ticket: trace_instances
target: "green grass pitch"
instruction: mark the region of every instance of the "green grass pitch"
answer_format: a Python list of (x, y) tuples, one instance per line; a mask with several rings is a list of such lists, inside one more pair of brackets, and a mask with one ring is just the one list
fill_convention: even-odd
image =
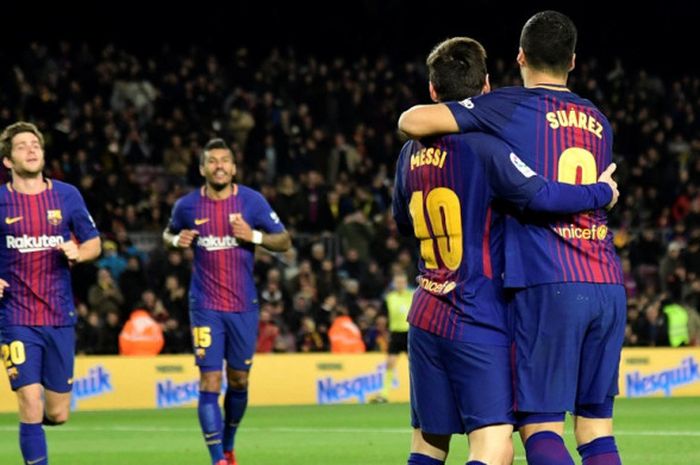
[[(407, 404), (376, 405), (298, 406), (282, 407), (250, 407), (237, 437), (237, 454), (240, 465), (405, 465), (410, 442), (409, 409)], [(209, 459), (198, 428), (196, 412), (193, 408), (154, 411), (75, 412), (69, 423), (61, 427), (48, 429), (50, 465), (209, 465)], [(700, 398), (650, 399), (620, 399), (616, 405), (616, 421), (617, 439), (624, 465), (700, 465)], [(0, 418), (0, 465), (22, 464), (18, 445), (16, 416), (4, 413)], [(453, 437), (448, 465), (464, 465), (466, 456), (466, 438)], [(515, 465), (525, 465), (524, 454), (518, 438), (514, 438), (516, 446)], [(574, 443), (570, 423), (567, 427), (567, 442), (573, 449)]]

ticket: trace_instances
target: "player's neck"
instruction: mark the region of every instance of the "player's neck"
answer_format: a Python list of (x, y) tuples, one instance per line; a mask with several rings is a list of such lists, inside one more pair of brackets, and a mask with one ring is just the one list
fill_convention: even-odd
[(22, 194), (33, 195), (38, 194), (46, 190), (48, 186), (46, 181), (40, 172), (37, 176), (27, 177), (23, 177), (13, 173), (12, 179), (10, 182), (12, 190)]
[(238, 188), (236, 184), (230, 184), (226, 186), (220, 190), (215, 189), (211, 186), (206, 183), (203, 189), (206, 196), (208, 198), (215, 201), (224, 200), (237, 193)]
[(529, 69), (526, 73), (523, 73), (523, 78), (525, 87), (530, 88), (539, 87), (552, 88), (556, 90), (566, 90), (567, 80), (567, 75), (562, 76), (540, 71), (533, 70)]

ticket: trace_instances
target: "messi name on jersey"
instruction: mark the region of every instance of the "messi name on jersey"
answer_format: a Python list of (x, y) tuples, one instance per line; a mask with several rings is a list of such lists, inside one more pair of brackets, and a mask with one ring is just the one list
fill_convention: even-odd
[(430, 147), (428, 148), (423, 148), (410, 156), (410, 171), (423, 166), (432, 166), (440, 168), (443, 168), (448, 152), (435, 147)]
[(53, 249), (59, 245), (64, 243), (64, 238), (58, 235), (54, 236), (45, 235), (37, 236), (30, 236), (25, 234), (21, 236), (6, 236), (6, 248), (17, 250), (21, 253), (28, 253)]

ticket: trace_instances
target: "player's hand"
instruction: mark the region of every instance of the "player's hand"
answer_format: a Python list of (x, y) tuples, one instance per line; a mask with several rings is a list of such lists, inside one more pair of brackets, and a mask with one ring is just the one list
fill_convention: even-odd
[(249, 224), (245, 220), (241, 214), (237, 213), (230, 215), (230, 223), (232, 227), (233, 235), (236, 239), (240, 239), (248, 242), (252, 242), (253, 231)]
[(2, 298), (3, 297), (5, 288), (9, 287), (9, 283), (2, 279), (0, 279), (0, 298)]
[(612, 209), (617, 202), (619, 197), (619, 191), (617, 187), (617, 183), (612, 176), (615, 171), (617, 167), (615, 163), (611, 163), (601, 174), (598, 179), (598, 182), (602, 182), (608, 184), (612, 191), (612, 198), (610, 202), (606, 207), (608, 210)]
[(57, 248), (62, 251), (65, 257), (71, 262), (78, 262), (80, 257), (79, 249), (77, 244), (73, 240), (69, 240), (59, 245), (58, 244)]
[(187, 248), (191, 246), (194, 240), (200, 233), (196, 230), (182, 230), (178, 235), (177, 245), (174, 244), (175, 247), (182, 248)]

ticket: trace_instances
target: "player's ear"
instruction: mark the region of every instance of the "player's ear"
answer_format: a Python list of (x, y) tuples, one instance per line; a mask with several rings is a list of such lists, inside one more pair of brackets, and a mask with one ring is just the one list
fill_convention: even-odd
[(432, 82), (429, 82), (429, 93), (432, 101), (437, 103), (439, 100), (437, 93)]
[(489, 77), (489, 74), (486, 74), (484, 84), (482, 88), (482, 94), (490, 93), (491, 89)]
[(516, 60), (519, 66), (522, 67), (526, 67), (527, 65), (524, 52), (522, 48), (523, 47), (519, 47), (518, 56), (517, 54)]
[(3, 164), (6, 169), (11, 169), (13, 166), (13, 164), (10, 158), (11, 157), (3, 157), (2, 162), (3, 160)]
[(573, 71), (575, 67), (575, 61), (576, 55), (575, 52), (572, 56), (571, 61), (569, 68), (569, 72)]

